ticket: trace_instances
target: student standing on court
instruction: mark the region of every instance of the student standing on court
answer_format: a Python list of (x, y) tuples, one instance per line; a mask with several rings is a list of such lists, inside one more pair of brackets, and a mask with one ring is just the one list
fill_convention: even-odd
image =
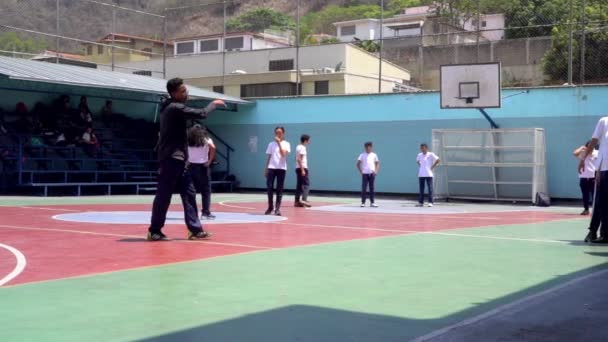
[(295, 197), (295, 207), (312, 207), (308, 201), (309, 189), (310, 185), (307, 153), (307, 146), (310, 141), (310, 135), (305, 134), (300, 137), (300, 143), (296, 149), (296, 175), (297, 179)]
[[(590, 142), (584, 152), (579, 163), (579, 173), (583, 173), (586, 169), (586, 159), (592, 155), (595, 148), (599, 143), (599, 150), (597, 160), (595, 165), (597, 169), (596, 182), (598, 182), (595, 196), (596, 198), (589, 232), (585, 238), (584, 242), (604, 243), (608, 243), (608, 149), (608, 117), (603, 117), (598, 121)], [(601, 237), (598, 237), (598, 229), (599, 228)]]
[(362, 177), (361, 206), (361, 207), (365, 207), (367, 196), (367, 190), (369, 186), (369, 196), (371, 204), (370, 206), (374, 208), (379, 207), (375, 203), (375, 180), (380, 168), (380, 164), (378, 156), (373, 151), (373, 142), (366, 142), (364, 145), (365, 150), (360, 155), (357, 160), (356, 166)]
[(203, 119), (218, 106), (226, 106), (222, 100), (214, 100), (204, 109), (196, 109), (188, 107), (184, 104), (188, 99), (188, 91), (181, 78), (175, 78), (167, 81), (167, 90), (170, 96), (161, 106), (159, 139), (156, 148), (160, 166), (159, 171), (157, 189), (153, 204), (151, 222), (147, 239), (151, 241), (167, 240), (167, 238), (161, 231), (165, 224), (167, 212), (169, 208), (174, 190), (178, 185), (184, 210), (185, 222), (189, 231), (188, 238), (192, 240), (209, 238), (210, 234), (204, 230), (198, 217), (196, 198), (196, 191), (192, 182), (191, 176), (187, 169), (186, 164), (188, 156), (187, 120), (194, 120)]
[[(268, 146), (266, 152), (267, 156), (268, 156), (264, 173), (267, 181), (268, 208), (264, 214), (269, 215), (273, 213), (277, 216), (281, 216), (281, 212), (280, 210), (285, 179), (287, 168), (287, 157), (291, 150), (290, 143), (285, 140), (285, 131), (284, 127), (275, 127), (275, 138)], [(274, 185), (276, 179), (276, 205), (273, 200)]]
[(215, 158), (216, 150), (213, 140), (209, 136), (205, 128), (195, 124), (188, 132), (188, 143), (189, 167), (195, 188), (201, 195), (202, 201), (202, 214), (201, 219), (214, 220), (215, 216), (211, 214), (210, 208), (211, 200), (211, 166)]
[(590, 155), (584, 159), (583, 158), (590, 142), (587, 142), (586, 144), (576, 149), (573, 153), (576, 158), (580, 161), (583, 160), (585, 164), (585, 170), (579, 173), (579, 183), (582, 194), (584, 210), (580, 215), (589, 215), (589, 205), (593, 202), (595, 186), (595, 175), (596, 171), (595, 162), (599, 154), (595, 148)]
[(419, 198), (417, 206), (422, 207), (424, 203), (425, 182), (428, 190), (428, 207), (433, 207), (433, 184), (434, 170), (440, 162), (440, 160), (438, 156), (432, 152), (428, 152), (428, 144), (420, 144), (420, 152), (417, 156), (416, 160), (419, 167), (418, 175), (419, 179)]

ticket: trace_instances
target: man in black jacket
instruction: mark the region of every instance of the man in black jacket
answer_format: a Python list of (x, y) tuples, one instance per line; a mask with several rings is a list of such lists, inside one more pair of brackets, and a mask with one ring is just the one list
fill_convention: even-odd
[(188, 91), (182, 79), (175, 78), (168, 81), (167, 90), (171, 97), (161, 105), (159, 141), (156, 148), (160, 165), (158, 179), (158, 185), (153, 205), (151, 221), (147, 238), (151, 241), (158, 241), (168, 239), (160, 230), (164, 227), (174, 188), (179, 185), (182, 202), (184, 207), (185, 221), (189, 231), (188, 236), (190, 240), (204, 239), (210, 237), (210, 233), (204, 231), (199, 219), (196, 201), (196, 192), (186, 165), (188, 159), (187, 126), (187, 121), (203, 119), (218, 106), (226, 106), (222, 100), (214, 100), (204, 109), (197, 109), (188, 107), (184, 104), (188, 99)]

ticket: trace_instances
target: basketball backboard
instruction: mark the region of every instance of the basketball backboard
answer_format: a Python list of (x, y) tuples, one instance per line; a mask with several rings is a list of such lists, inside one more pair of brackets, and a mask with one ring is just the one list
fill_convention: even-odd
[(501, 67), (500, 63), (482, 63), (480, 64), (471, 64), (441, 65), (440, 72), (441, 108), (446, 109), (469, 108), (501, 108)]

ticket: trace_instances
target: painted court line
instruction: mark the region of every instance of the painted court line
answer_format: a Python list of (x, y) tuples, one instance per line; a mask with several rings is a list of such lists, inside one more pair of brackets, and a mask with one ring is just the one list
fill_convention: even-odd
[[(104, 233), (85, 231), (62, 229), (31, 227), (0, 225), (0, 228), (26, 230), (44, 231), (53, 232), (67, 233), (98, 236), (117, 237), (126, 238), (145, 239), (141, 236), (137, 235), (129, 235), (108, 233)], [(266, 250), (275, 249), (272, 247), (258, 246), (242, 244), (215, 242), (208, 240), (170, 240), (174, 242), (191, 243), (198, 243), (216, 245), (235, 247), (239, 247), (255, 249), (262, 249)], [(164, 243), (163, 241), (158, 243)]]
[[(470, 234), (450, 233), (446, 233), (438, 231), (427, 231), (405, 230), (370, 227), (363, 227), (343, 226), (331, 225), (309, 224), (304, 224), (284, 222), (268, 222), (268, 224), (303, 226), (315, 227), (333, 229), (363, 230), (388, 232), (414, 235), (415, 234), (437, 235), (459, 237), (483, 239), (504, 240), (512, 241), (535, 242), (548, 243), (567, 244), (570, 242), (561, 241), (557, 240), (541, 239), (518, 238), (512, 237), (490, 236)], [(482, 227), (470, 227), (473, 228), (484, 228)]]
[(51, 211), (55, 211), (74, 212), (79, 212), (82, 210), (66, 209), (62, 208), (42, 207), (24, 206), (20, 206), (16, 208), (29, 209), (42, 210)]
[(419, 342), (428, 341), (446, 334), (453, 330), (471, 325), (490, 318), (504, 312), (515, 308), (537, 299), (551, 294), (568, 287), (595, 277), (601, 276), (608, 272), (608, 268), (600, 271), (573, 279), (567, 282), (537, 293), (504, 305), (479, 315), (462, 321), (458, 323), (439, 329), (430, 333), (414, 339), (410, 342)]
[(15, 257), (17, 262), (15, 268), (7, 275), (0, 280), (0, 286), (2, 286), (9, 282), (19, 275), (26, 268), (27, 262), (25, 256), (17, 249), (11, 246), (0, 243), (0, 247), (5, 249), (12, 253)]
[(255, 210), (257, 211), (259, 209), (255, 208), (242, 206), (234, 205), (225, 204), (229, 202), (231, 203), (235, 201), (221, 201), (217, 203), (219, 204), (219, 205), (232, 208), (238, 209)]

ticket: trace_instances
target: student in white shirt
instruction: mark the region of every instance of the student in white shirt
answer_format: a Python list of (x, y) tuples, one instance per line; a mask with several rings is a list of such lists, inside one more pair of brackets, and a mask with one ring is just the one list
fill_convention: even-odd
[[(579, 163), (579, 174), (586, 170), (585, 159), (592, 154), (598, 144), (599, 150), (597, 159), (595, 164), (596, 168), (596, 180), (598, 183), (596, 190), (594, 208), (589, 228), (589, 232), (584, 240), (585, 242), (602, 243), (608, 243), (608, 213), (608, 122), (608, 115), (599, 120), (595, 128), (592, 138)], [(600, 237), (598, 238), (598, 230), (600, 230)]]
[(312, 207), (308, 201), (309, 189), (310, 185), (309, 176), (308, 161), (307, 146), (310, 141), (310, 135), (305, 134), (300, 137), (300, 143), (296, 149), (296, 171), (297, 182), (295, 196), (295, 207)]
[(215, 158), (216, 149), (212, 139), (208, 135), (207, 131), (201, 125), (194, 125), (188, 132), (188, 156), (189, 168), (196, 191), (201, 194), (202, 202), (202, 214), (201, 219), (205, 219), (212, 220), (216, 218), (210, 211), (211, 197), (211, 166)]
[(434, 175), (433, 171), (436, 166), (441, 162), (438, 156), (432, 152), (428, 151), (428, 144), (421, 144), (420, 149), (421, 153), (418, 154), (416, 161), (419, 166), (418, 176), (419, 178), (419, 201), (418, 205), (419, 207), (423, 206), (424, 202), (424, 198), (425, 184), (426, 183), (428, 190), (428, 206), (431, 207), (433, 206), (433, 179)]
[(590, 143), (590, 141), (576, 149), (573, 153), (576, 158), (585, 162), (585, 168), (583, 172), (579, 172), (579, 183), (582, 194), (584, 210), (580, 215), (589, 215), (589, 206), (593, 201), (595, 186), (595, 175), (596, 171), (595, 162), (598, 157), (598, 152), (595, 148), (590, 155), (585, 158), (583, 158)]
[[(264, 173), (267, 181), (268, 208), (264, 214), (269, 215), (273, 213), (278, 216), (281, 216), (280, 208), (282, 200), (282, 196), (287, 167), (287, 157), (291, 150), (290, 143), (285, 140), (285, 131), (284, 127), (277, 127), (275, 130), (275, 139), (268, 146), (266, 152), (268, 157)], [(276, 205), (273, 201), (273, 190), (275, 181), (276, 179)]]
[(373, 142), (367, 142), (364, 144), (365, 152), (361, 153), (357, 160), (356, 166), (362, 177), (361, 206), (361, 207), (365, 207), (367, 196), (367, 189), (369, 186), (369, 195), (371, 203), (371, 207), (376, 208), (379, 206), (375, 204), (375, 180), (380, 168), (380, 164), (378, 156), (373, 151)]

